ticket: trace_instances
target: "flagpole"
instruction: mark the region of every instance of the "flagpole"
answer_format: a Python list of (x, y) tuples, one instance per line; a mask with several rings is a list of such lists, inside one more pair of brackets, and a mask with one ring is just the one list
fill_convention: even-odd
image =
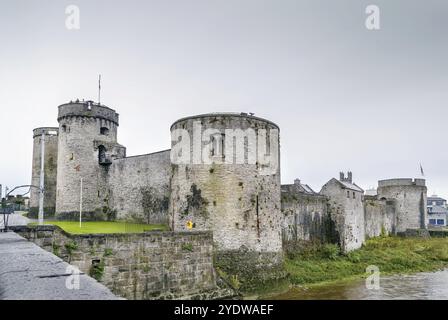
[(100, 103), (101, 99), (101, 74), (99, 75), (98, 90), (98, 104), (101, 105), (101, 101)]

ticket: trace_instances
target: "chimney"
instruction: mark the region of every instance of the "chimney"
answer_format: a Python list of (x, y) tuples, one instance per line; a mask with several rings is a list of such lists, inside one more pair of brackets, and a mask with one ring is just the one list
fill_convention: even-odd
[(349, 171), (348, 170), (347, 177), (348, 182), (352, 183), (352, 173), (353, 172)]
[(344, 173), (345, 172), (340, 172), (340, 181), (344, 181), (345, 180)]
[(299, 186), (301, 183), (300, 179), (296, 178), (294, 181), (294, 185), (295, 185)]

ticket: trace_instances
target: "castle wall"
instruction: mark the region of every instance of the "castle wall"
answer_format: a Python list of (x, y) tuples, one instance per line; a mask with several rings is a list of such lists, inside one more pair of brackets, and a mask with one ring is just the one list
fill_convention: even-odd
[(296, 192), (284, 192), (282, 189), (282, 199), (281, 203), (282, 211), (284, 217), (282, 227), (282, 236), (284, 244), (293, 243), (299, 241), (308, 241), (321, 243), (328, 242), (334, 242), (336, 236), (334, 226), (328, 213), (327, 202), (326, 197), (318, 194), (314, 195)]
[(396, 232), (404, 232), (408, 229), (426, 229), (427, 211), (426, 207), (427, 199), (427, 190), (424, 179), (391, 179), (379, 181), (378, 190), (378, 199), (396, 199)]
[[(114, 158), (121, 156), (125, 153), (124, 148), (117, 148), (116, 137), (117, 137), (118, 115), (111, 109), (86, 102), (64, 104), (59, 107), (59, 117), (58, 166), (57, 181), (56, 212), (58, 219), (74, 219), (78, 217), (80, 208), (80, 180), (83, 179), (83, 188), (82, 207), (84, 220), (90, 220), (111, 218), (108, 211), (109, 191), (107, 187), (108, 161)], [(105, 156), (104, 164), (100, 164), (99, 155), (101, 147), (108, 148), (108, 152)], [(102, 134), (102, 128), (107, 128), (107, 134)], [(113, 151), (117, 154), (109, 154)]]
[(115, 294), (124, 298), (144, 300), (157, 299), (211, 299), (222, 298), (234, 295), (232, 290), (218, 287), (216, 274), (213, 265), (213, 246), (212, 235), (208, 232), (184, 232), (178, 233), (154, 231), (141, 234), (74, 235), (67, 234), (57, 227), (52, 226), (16, 227), (15, 231), (44, 249), (51, 252), (80, 269), (80, 271), (96, 279), (107, 287)]
[[(40, 186), (41, 154), (41, 147), (42, 135), (45, 131), (44, 175), (44, 217), (53, 216), (55, 212), (56, 200), (57, 165), (58, 153), (58, 128), (47, 127), (45, 128), (38, 128), (33, 130), (33, 147), (32, 170), (32, 174), (31, 185), (38, 187)], [(37, 217), (39, 202), (39, 190), (36, 188), (31, 188), (30, 193), (30, 208), (29, 217)]]
[[(346, 189), (341, 187), (335, 179), (332, 179), (322, 187), (321, 193), (329, 198), (329, 212), (334, 223), (336, 230), (339, 235), (339, 242), (343, 252), (348, 252), (360, 248), (365, 240), (365, 232), (364, 209), (362, 198), (363, 197), (362, 193)], [(347, 197), (347, 191), (349, 191), (349, 197)], [(355, 192), (355, 198), (353, 198), (353, 192)]]
[(116, 218), (147, 223), (168, 223), (168, 209), (171, 171), (170, 150), (150, 154), (137, 156), (114, 160), (109, 170), (108, 184), (110, 189), (110, 198), (109, 205), (112, 210), (116, 211)]
[[(232, 274), (238, 272), (240, 279), (256, 277), (280, 266), (282, 262), (281, 226), (282, 216), (280, 209), (280, 178), (279, 153), (277, 160), (278, 166), (270, 174), (264, 174), (262, 162), (250, 163), (245, 159), (244, 163), (235, 163), (234, 159), (229, 159), (227, 152), (224, 160), (221, 155), (213, 164), (173, 164), (172, 169), (170, 204), (170, 223), (174, 231), (189, 230), (188, 225), (192, 222), (192, 230), (211, 230), (217, 252), (217, 262), (221, 269)], [(234, 114), (210, 114), (178, 120), (171, 128), (172, 132), (177, 129), (186, 130), (191, 138), (190, 145), (190, 159), (195, 159), (194, 148), (195, 124), (202, 126), (199, 135), (206, 129), (217, 129), (220, 135), (224, 135), (224, 146), (228, 153), (234, 140), (226, 134), (226, 129), (256, 130), (265, 129), (274, 135), (270, 129), (278, 130), (277, 126), (268, 121), (259, 118)], [(249, 140), (244, 143), (245, 153), (257, 145)], [(175, 143), (178, 137), (174, 137)], [(272, 151), (276, 145), (272, 145)]]
[(375, 237), (382, 235), (388, 235), (395, 234), (395, 228), (396, 224), (395, 219), (395, 200), (380, 200), (375, 196), (365, 196), (364, 206), (365, 218), (365, 228), (366, 238), (370, 238)]

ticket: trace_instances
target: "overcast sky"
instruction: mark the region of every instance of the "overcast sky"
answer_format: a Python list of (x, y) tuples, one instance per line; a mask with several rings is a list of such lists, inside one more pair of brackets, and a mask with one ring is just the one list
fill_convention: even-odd
[[(279, 124), (281, 137), (282, 183), (291, 183), (296, 176), (317, 190), (341, 170), (351, 169), (356, 183), (366, 189), (377, 185), (377, 179), (401, 177), (420, 177), (419, 162), (423, 166), (429, 192), (448, 197), (447, 115), (448, 85), (448, 1), (444, 0), (370, 0), (326, 0), (216, 0), (100, 1), (0, 0), (0, 129), (1, 149), (0, 182), (9, 186), (31, 183), (32, 129), (41, 126), (57, 126), (57, 106), (76, 98), (97, 100), (97, 76), (102, 73), (102, 102), (120, 113), (119, 142), (127, 147), (129, 156), (170, 148), (169, 126), (178, 118), (199, 113), (225, 111), (252, 112)], [(370, 31), (365, 27), (366, 7), (375, 3), (381, 10), (380, 30)], [(80, 8), (80, 30), (67, 30), (65, 8), (72, 3)]]

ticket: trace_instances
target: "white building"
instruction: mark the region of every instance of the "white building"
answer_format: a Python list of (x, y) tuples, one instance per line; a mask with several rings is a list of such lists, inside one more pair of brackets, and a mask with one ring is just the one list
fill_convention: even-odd
[(438, 195), (434, 195), (427, 198), (428, 222), (428, 226), (433, 227), (447, 227), (448, 213), (447, 200), (437, 196)]

